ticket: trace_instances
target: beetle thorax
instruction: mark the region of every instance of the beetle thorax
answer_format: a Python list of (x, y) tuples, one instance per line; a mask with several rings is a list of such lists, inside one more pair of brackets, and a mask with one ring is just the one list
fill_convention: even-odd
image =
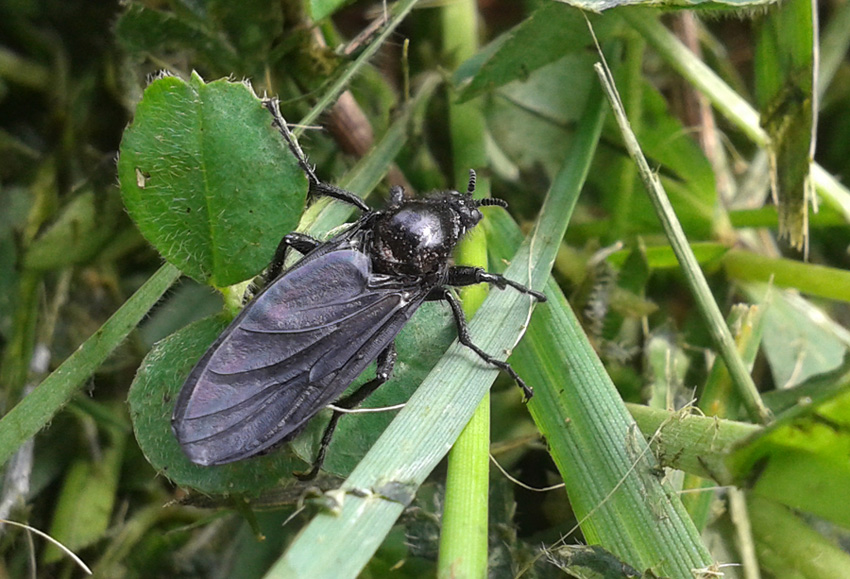
[(466, 231), (480, 220), (480, 212), (473, 208), (474, 215), (470, 214), (464, 204), (459, 203), (461, 195), (456, 194), (440, 198), (440, 204), (432, 201), (406, 201), (392, 208), (378, 218), (374, 228), (375, 254), (375, 268), (383, 273), (398, 273), (414, 275), (424, 275), (436, 273), (447, 266), (453, 250)]

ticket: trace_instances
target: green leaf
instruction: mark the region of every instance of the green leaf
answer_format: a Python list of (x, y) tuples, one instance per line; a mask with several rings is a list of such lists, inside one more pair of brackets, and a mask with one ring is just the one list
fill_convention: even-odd
[[(482, 104), (487, 120), (487, 128), (504, 158), (510, 159), (520, 170), (535, 174), (543, 167), (547, 176), (551, 178), (556, 174), (571, 147), (574, 129), (590, 92), (596, 84), (596, 80), (588, 73), (594, 60), (593, 54), (577, 53), (568, 55), (531, 73), (525, 81), (515, 81), (501, 88), (491, 96), (487, 96)], [(569, 92), (562, 89), (567, 83), (570, 87)]]
[[(850, 335), (845, 328), (834, 321), (822, 310), (804, 298), (792, 292), (778, 290), (772, 292), (769, 306), (765, 313), (765, 330), (763, 340), (763, 351), (769, 363), (774, 383), (782, 390), (797, 385), (812, 377), (837, 369), (842, 363), (850, 347)], [(758, 285), (751, 295), (763, 294), (768, 290), (762, 285)]]
[[(555, 2), (544, 4), (528, 18), (483, 49), (480, 53), (459, 67), (454, 80), (459, 85), (469, 80), (459, 95), (459, 100), (463, 102), (514, 81), (525, 81), (535, 71), (560, 59), (567, 54), (584, 51), (594, 45), (583, 12)], [(604, 37), (619, 25), (619, 18), (595, 18), (589, 15), (599, 36)]]
[(194, 73), (189, 82), (173, 77), (160, 78), (149, 86), (137, 108), (135, 122), (126, 130), (121, 146), (118, 167), (122, 193), (128, 211), (145, 237), (170, 262), (196, 280), (219, 286), (231, 285), (255, 275), (269, 262), (280, 239), (280, 232), (293, 230), (303, 209), (307, 185), (306, 178), (278, 132), (271, 126), (271, 117), (248, 85), (221, 80), (207, 84)]
[(804, 404), (793, 408), (748, 444), (733, 453), (728, 462), (740, 486), (746, 484), (757, 495), (818, 516), (850, 529), (850, 503), (846, 499), (847, 490), (850, 486), (850, 464), (846, 458), (850, 453), (850, 384), (841, 389), (809, 404)]
[(227, 324), (227, 320), (221, 316), (203, 319), (188, 326), (156, 344), (142, 363), (130, 391), (128, 400), (136, 439), (146, 458), (157, 470), (179, 485), (193, 488), (205, 493), (219, 495), (238, 494), (252, 496), (276, 485), (295, 470), (304, 469), (305, 463), (286, 452), (279, 450), (261, 457), (224, 465), (205, 467), (192, 464), (181, 450), (171, 429), (171, 417), (176, 399), (182, 385), (194, 365)]

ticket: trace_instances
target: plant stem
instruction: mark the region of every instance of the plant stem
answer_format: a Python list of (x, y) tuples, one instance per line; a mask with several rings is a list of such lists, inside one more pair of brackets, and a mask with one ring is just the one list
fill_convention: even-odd
[[(471, 419), (458, 438), (449, 454), (445, 504), (442, 524), (438, 570), (438, 577), (478, 578), (487, 575), (488, 551), (489, 440), (490, 420), (489, 393), (482, 400)], [(449, 127), (451, 139), (454, 183), (456, 190), (463, 191), (469, 176), (469, 168), (481, 169), (487, 162), (484, 141), (484, 120), (477, 99), (461, 104), (454, 102), (454, 92), (449, 90)], [(442, 8), (443, 52), (456, 65), (475, 54), (478, 46), (477, 35), (478, 21), (477, 4), (472, 0), (450, 3)], [(476, 230), (458, 247), (457, 263), (487, 268), (486, 237)], [(464, 312), (469, 319), (487, 296), (486, 285), (466, 287), (461, 291)], [(489, 195), (489, 180), (482, 176), (476, 187), (476, 197)]]

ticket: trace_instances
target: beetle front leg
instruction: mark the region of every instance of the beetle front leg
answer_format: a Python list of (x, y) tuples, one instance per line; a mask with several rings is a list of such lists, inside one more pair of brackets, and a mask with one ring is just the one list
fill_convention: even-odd
[[(397, 357), (397, 352), (393, 342), (383, 350), (377, 359), (376, 377), (364, 384), (353, 393), (336, 402), (335, 406), (344, 409), (351, 409), (357, 407), (379, 387), (390, 379)], [(334, 410), (330, 421), (326, 427), (321, 440), (319, 450), (310, 471), (303, 473), (294, 473), (299, 480), (310, 480), (315, 478), (324, 462), (330, 442), (339, 420), (346, 413)]]
[(294, 136), (289, 129), (287, 124), (280, 111), (278, 99), (264, 99), (263, 104), (273, 116), (273, 124), (279, 131), (286, 141), (291, 151), (296, 158), (301, 168), (305, 173), (310, 184), (310, 194), (322, 196), (327, 196), (352, 205), (365, 212), (369, 211), (368, 205), (359, 197), (353, 193), (332, 185), (324, 183), (318, 179), (313, 168), (308, 162), (306, 156)]
[(507, 278), (499, 274), (488, 272), (482, 268), (467, 266), (453, 266), (449, 268), (446, 284), (459, 287), (477, 284), (478, 283), (488, 283), (494, 285), (500, 289), (504, 289), (509, 286), (522, 293), (530, 295), (540, 302), (546, 302), (545, 295)]

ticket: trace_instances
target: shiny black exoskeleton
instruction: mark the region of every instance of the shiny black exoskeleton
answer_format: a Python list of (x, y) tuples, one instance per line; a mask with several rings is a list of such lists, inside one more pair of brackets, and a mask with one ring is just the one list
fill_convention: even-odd
[[(265, 276), (271, 281), (240, 313), (200, 359), (181, 388), (172, 417), (172, 428), (184, 452), (193, 462), (203, 465), (223, 464), (261, 454), (298, 434), (315, 414), (331, 403), (343, 408), (353, 408), (390, 378), (396, 358), (394, 338), (424, 301), (445, 300), (453, 310), (460, 341), (486, 361), (511, 374), (529, 398), (533, 393), (508, 364), (482, 351), (470, 339), (460, 303), (447, 287), (489, 282), (503, 289), (509, 286), (543, 301), (545, 296), (503, 277), (478, 268), (450, 265), (452, 252), (463, 236), (481, 220), (480, 206), (506, 204), (494, 199), (474, 200), (475, 173), (471, 170), (467, 192), (439, 192), (423, 200), (405, 200), (401, 188), (393, 187), (388, 208), (374, 212), (355, 194), (319, 181), (280, 115), (276, 100), (266, 102), (276, 124), (308, 177), (313, 195), (329, 196), (356, 206), (365, 213), (342, 233), (322, 242), (300, 233), (285, 235)], [(376, 377), (347, 397), (336, 401), (354, 380), (376, 358), (378, 367)], [(309, 478), (317, 473), (341, 413), (334, 411)], [(284, 272), (284, 259), (291, 248), (305, 256)]]
[[(377, 217), (374, 229), (374, 242), (376, 269), (382, 273), (392, 274), (425, 275), (436, 273), (444, 269), (450, 260), (452, 251), (464, 234), (481, 220), (482, 216), (476, 203), (469, 194), (463, 195), (453, 191), (437, 194), (426, 200), (404, 201), (401, 188), (393, 188), (390, 207)], [(474, 179), (470, 184), (470, 190), (474, 189)]]

